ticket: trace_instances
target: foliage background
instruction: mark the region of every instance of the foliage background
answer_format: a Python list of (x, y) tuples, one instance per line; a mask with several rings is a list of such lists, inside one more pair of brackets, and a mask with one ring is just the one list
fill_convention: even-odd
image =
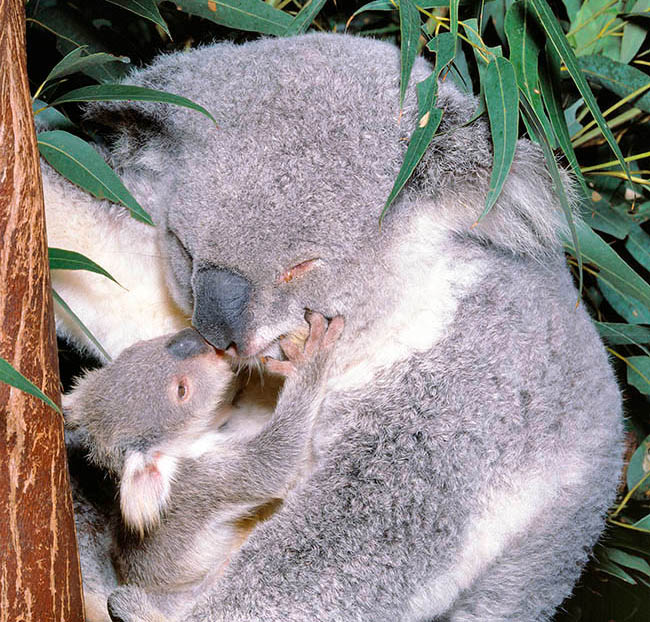
[[(555, 618), (559, 621), (647, 621), (650, 616), (650, 350), (650, 282), (650, 239), (647, 222), (650, 217), (650, 51), (647, 47), (650, 0), (536, 0), (400, 0), (376, 0), (372, 3), (312, 0), (180, 0), (174, 3), (151, 0), (98, 0), (94, 1), (32, 0), (27, 3), (29, 75), (37, 114), (47, 119), (53, 131), (40, 135), (41, 154), (59, 171), (94, 194), (125, 204), (137, 219), (147, 220), (146, 213), (84, 141), (77, 102), (92, 98), (109, 99), (154, 97), (172, 102), (167, 94), (126, 93), (114, 86), (132, 67), (144, 65), (159, 53), (224, 39), (240, 42), (265, 34), (279, 37), (313, 28), (390, 39), (402, 46), (402, 82), (406, 84), (414, 55), (425, 54), (435, 67), (432, 77), (418, 86), (421, 117), (387, 208), (435, 132), (440, 113), (435, 106), (436, 77), (455, 80), (461, 88), (479, 94), (477, 114), (489, 114), (497, 165), (485, 210), (490, 209), (507, 171), (517, 136), (528, 135), (545, 147), (551, 173), (557, 161), (574, 169), (583, 195), (580, 210), (583, 222), (566, 241), (567, 256), (578, 282), (583, 281), (582, 304), (588, 305), (617, 367), (628, 416), (628, 466), (617, 506), (610, 512), (610, 527), (575, 593)], [(50, 257), (52, 269), (102, 269), (83, 257), (52, 248)], [(89, 363), (60, 345), (64, 380)], [(0, 379), (16, 385), (22, 381), (0, 361)]]

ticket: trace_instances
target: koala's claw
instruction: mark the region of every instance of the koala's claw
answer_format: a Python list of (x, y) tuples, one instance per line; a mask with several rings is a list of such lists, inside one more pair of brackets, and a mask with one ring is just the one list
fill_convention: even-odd
[(341, 335), (345, 323), (341, 316), (337, 316), (328, 322), (322, 314), (310, 311), (305, 316), (310, 328), (308, 337), (302, 348), (289, 338), (284, 338), (278, 343), (288, 360), (280, 361), (273, 359), (267, 359), (266, 366), (269, 371), (287, 377), (294, 374), (298, 368), (314, 358), (318, 352), (329, 350), (334, 345)]

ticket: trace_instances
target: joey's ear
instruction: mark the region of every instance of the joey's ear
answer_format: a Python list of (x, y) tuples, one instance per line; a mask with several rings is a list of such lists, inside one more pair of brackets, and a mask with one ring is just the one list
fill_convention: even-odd
[(169, 500), (171, 484), (175, 475), (177, 463), (176, 459), (154, 448), (146, 453), (135, 451), (128, 453), (126, 457), (120, 484), (120, 506), (123, 519), (130, 528), (143, 536), (145, 532), (159, 523), (162, 514)]

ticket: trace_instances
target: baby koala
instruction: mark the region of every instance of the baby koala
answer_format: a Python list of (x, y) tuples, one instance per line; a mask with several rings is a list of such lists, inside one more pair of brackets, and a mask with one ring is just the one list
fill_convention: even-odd
[[(63, 402), (67, 426), (73, 430), (92, 463), (110, 472), (118, 483), (119, 509), (112, 522), (112, 556), (119, 583), (141, 587), (162, 619), (179, 619), (218, 578), (226, 563), (258, 521), (269, 516), (309, 466), (311, 429), (321, 401), (330, 353), (344, 326), (341, 317), (328, 322), (318, 314), (309, 314), (310, 331), (303, 348), (286, 339), (281, 344), (288, 361), (267, 360), (266, 369), (286, 379), (275, 406), (263, 407), (257, 398), (238, 400), (240, 381), (232, 371), (230, 358), (210, 345), (193, 329), (139, 343), (125, 350), (114, 362), (86, 374)], [(94, 601), (113, 587), (84, 576), (84, 591)], [(82, 570), (90, 574), (97, 560), (85, 560), (81, 550)], [(313, 391), (298, 390), (297, 386), (313, 386)]]

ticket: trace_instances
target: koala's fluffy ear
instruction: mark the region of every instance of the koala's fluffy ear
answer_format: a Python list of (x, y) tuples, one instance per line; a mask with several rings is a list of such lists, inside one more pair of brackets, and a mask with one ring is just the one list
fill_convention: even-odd
[(133, 451), (127, 454), (120, 483), (120, 505), (122, 516), (127, 526), (142, 535), (149, 529), (157, 525), (169, 500), (170, 489), (176, 470), (177, 460), (171, 456), (165, 454), (155, 447), (147, 452)]

